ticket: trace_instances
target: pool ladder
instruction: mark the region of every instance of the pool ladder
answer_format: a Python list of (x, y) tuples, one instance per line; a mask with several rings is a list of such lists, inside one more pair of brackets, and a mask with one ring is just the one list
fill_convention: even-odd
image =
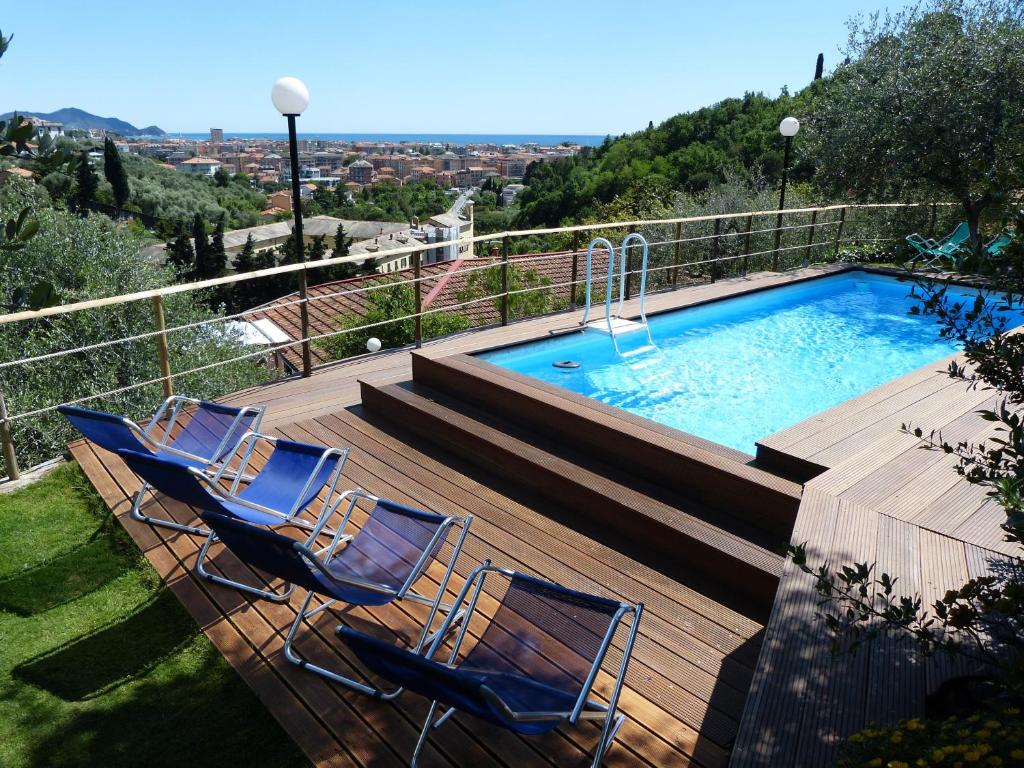
[[(645, 312), (646, 281), (649, 246), (645, 238), (637, 233), (631, 233), (621, 242), (620, 251), (619, 282), (617, 306), (612, 310), (615, 275), (615, 249), (606, 238), (596, 238), (590, 242), (587, 251), (585, 309), (581, 323), (586, 329), (608, 334), (611, 339), (616, 353), (623, 359), (658, 351), (651, 336)], [(642, 260), (639, 295), (639, 320), (623, 319), (622, 312), (627, 277), (627, 249), (635, 240), (642, 246)], [(603, 320), (590, 321), (593, 253), (596, 246), (602, 246), (608, 254), (608, 273), (605, 300), (605, 316)], [(643, 331), (646, 335), (647, 344), (627, 351), (620, 350), (618, 339), (623, 336)]]

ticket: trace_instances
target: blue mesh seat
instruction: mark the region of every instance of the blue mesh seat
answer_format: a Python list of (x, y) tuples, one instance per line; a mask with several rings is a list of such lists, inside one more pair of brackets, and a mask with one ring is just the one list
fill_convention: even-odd
[[(114, 453), (124, 449), (157, 456), (184, 467), (212, 470), (231, 456), (236, 446), (247, 432), (258, 431), (265, 406), (236, 407), (174, 395), (163, 402), (145, 428), (123, 416), (66, 405), (57, 408), (83, 436), (102, 448)], [(141, 503), (150, 486), (145, 481), (133, 498), (131, 514), (137, 520), (178, 530), (205, 535), (206, 531), (201, 528), (147, 515), (141, 512)]]
[[(575, 591), (523, 574), (493, 567), (487, 561), (470, 575), (454, 606), (467, 605), (462, 625), (446, 664), (433, 659), (449, 626), (443, 624), (428, 651), (420, 656), (343, 626), (337, 632), (369, 669), (382, 677), (433, 700), (411, 761), (415, 766), (430, 732), (459, 710), (523, 735), (544, 734), (565, 723), (575, 724), (584, 719), (603, 723), (592, 766), (598, 766), (625, 718), (615, 711), (643, 608), (642, 604), (631, 605)], [(506, 580), (506, 588), (498, 608), (480, 637), (465, 655), (460, 650), (485, 580), (496, 575)], [(607, 705), (590, 699), (591, 689), (617, 631), (628, 613), (632, 615), (616, 679)], [(448, 709), (435, 721), (438, 708), (442, 703)]]
[[(344, 498), (336, 496), (337, 484), (348, 454), (348, 449), (331, 448), (251, 433), (237, 446), (241, 455), (239, 469), (230, 475), (231, 483), (225, 488), (225, 468), (212, 475), (158, 455), (122, 449), (117, 452), (128, 466), (153, 488), (170, 497), (201, 510), (210, 510), (262, 526), (293, 525), (310, 531), (310, 543), (323, 533), (323, 528), (299, 517), (323, 492), (324, 500), (316, 518), (324, 522)], [(204, 565), (210, 548), (216, 539), (215, 531), (209, 530), (197, 559), (196, 570), (204, 578), (271, 600), (285, 600), (290, 594), (292, 587), (281, 593), (252, 586), (209, 572)], [(256, 446), (260, 441), (273, 445), (273, 451), (259, 472), (250, 478), (246, 473)]]
[[(316, 665), (301, 657), (295, 649), (295, 639), (303, 623), (336, 602), (369, 607), (384, 605), (399, 600), (409, 600), (430, 606), (412, 651), (418, 654), (434, 637), (428, 633), (439, 610), (449, 614), (445, 623), (449, 627), (462, 616), (441, 601), (468, 531), (471, 519), (427, 512), (373, 496), (356, 489), (345, 493), (349, 503), (329, 546), (320, 551), (313, 551), (311, 539), (303, 543), (216, 511), (204, 511), (200, 515), (214, 533), (240, 560), (308, 590), (289, 632), (284, 645), (285, 657), (291, 662), (334, 681), (382, 699), (395, 698), (402, 689), (382, 690)], [(439, 559), (453, 527), (461, 529), (452, 544), (446, 567), (433, 596), (422, 595), (413, 588), (433, 562)], [(344, 533), (360, 500), (370, 507), (366, 521), (351, 538)], [(322, 597), (321, 605), (310, 609), (314, 595)], [(317, 525), (326, 525), (326, 515)]]

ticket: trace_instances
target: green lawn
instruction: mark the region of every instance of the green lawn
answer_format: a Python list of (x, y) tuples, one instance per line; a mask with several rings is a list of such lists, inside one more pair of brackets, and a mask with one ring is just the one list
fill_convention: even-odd
[(206, 638), (113, 519), (76, 464), (63, 466), (41, 481), (14, 494), (0, 495), (0, 766), (179, 766), (307, 766), (307, 760)]

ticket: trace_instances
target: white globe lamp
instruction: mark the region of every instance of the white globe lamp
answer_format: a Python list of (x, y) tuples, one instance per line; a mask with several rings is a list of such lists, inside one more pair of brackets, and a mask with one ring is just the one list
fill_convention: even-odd
[(310, 98), (308, 89), (302, 81), (294, 77), (286, 76), (277, 80), (272, 87), (271, 97), (274, 107), (283, 115), (301, 115), (308, 106)]
[(800, 126), (799, 120), (795, 117), (789, 116), (782, 120), (779, 125), (779, 131), (781, 135), (787, 138), (790, 138), (796, 135), (799, 130)]
[(376, 337), (371, 337), (367, 342), (366, 347), (369, 352), (374, 353), (378, 352), (382, 347), (382, 343), (380, 339)]

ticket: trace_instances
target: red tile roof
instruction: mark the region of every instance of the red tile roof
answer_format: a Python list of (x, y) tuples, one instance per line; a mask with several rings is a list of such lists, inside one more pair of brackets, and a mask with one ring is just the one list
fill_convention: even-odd
[[(461, 308), (475, 275), (483, 273), (486, 267), (500, 263), (493, 256), (473, 259), (463, 259), (426, 265), (421, 268), (422, 305), (424, 309), (441, 309), (452, 307), (452, 311), (467, 317), (473, 327), (500, 322), (499, 301), (491, 299), (480, 300)], [(308, 290), (310, 333), (314, 336), (339, 330), (344, 316), (365, 316), (370, 292), (358, 290), (376, 284), (413, 279), (414, 270), (410, 268), (385, 274), (358, 277), (311, 286)], [(531, 270), (553, 287), (556, 306), (569, 304), (573, 254), (566, 252), (512, 256), (510, 262), (523, 271)], [(258, 308), (246, 319), (270, 319), (293, 339), (301, 338), (299, 314), (298, 294), (294, 293)], [(607, 256), (595, 251), (593, 271), (595, 280), (599, 282), (607, 276)], [(290, 364), (297, 368), (301, 366), (301, 348), (297, 345), (281, 352)], [(315, 363), (327, 362), (330, 358), (314, 344), (310, 346)], [(585, 277), (585, 252), (578, 252), (578, 282)], [(314, 270), (310, 275), (313, 280), (317, 274)]]

